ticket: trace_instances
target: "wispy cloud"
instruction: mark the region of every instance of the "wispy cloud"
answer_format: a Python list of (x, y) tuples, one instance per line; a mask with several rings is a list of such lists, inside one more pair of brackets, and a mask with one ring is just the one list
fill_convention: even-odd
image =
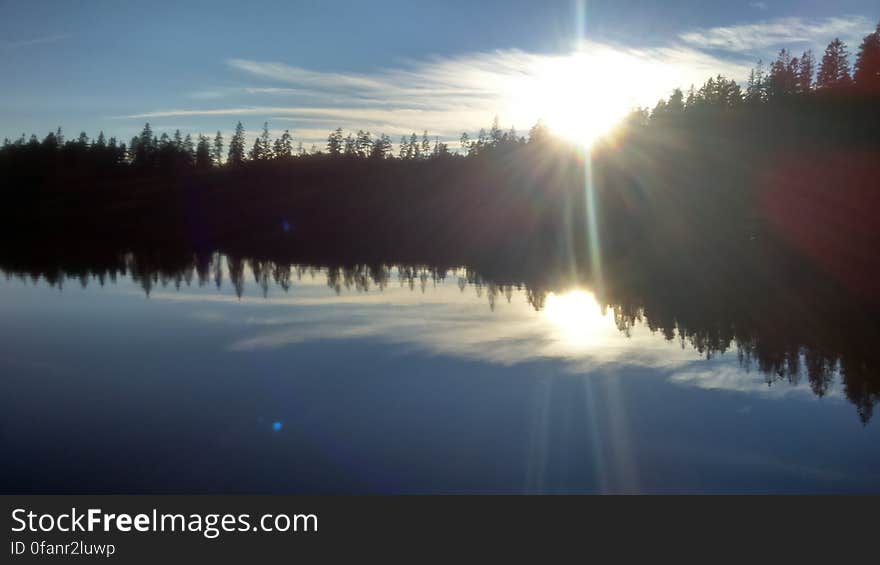
[(768, 9), (768, 4), (765, 2), (759, 1), (755, 1), (757, 2), (750, 2), (749, 5), (751, 7), (758, 10), (765, 11)]
[[(596, 92), (607, 90), (599, 86), (612, 72), (615, 76), (615, 98), (629, 107), (652, 104), (675, 88), (703, 82), (706, 77), (721, 72), (738, 78), (746, 76), (748, 68), (744, 62), (714, 56), (683, 44), (649, 49), (635, 49), (595, 42), (583, 42), (576, 53), (557, 55), (539, 54), (516, 50), (504, 50), (408, 62), (367, 74), (310, 70), (281, 63), (236, 59), (228, 61), (230, 68), (269, 84), (241, 88), (233, 93), (240, 102), (242, 96), (261, 97), (268, 103), (240, 104), (210, 108), (176, 108), (139, 113), (120, 117), (142, 119), (187, 116), (254, 116), (306, 123), (309, 134), (324, 131), (320, 138), (300, 137), (304, 131), (297, 130), (297, 136), (309, 143), (325, 138), (328, 130), (338, 127), (349, 130), (364, 129), (396, 136), (425, 129), (445, 140), (457, 139), (463, 129), (471, 131), (489, 124), (496, 114), (503, 124), (524, 131), (542, 117), (541, 89), (553, 89), (545, 80), (548, 69), (563, 69), (578, 76), (577, 86), (586, 100)], [(277, 104), (278, 100), (290, 101), (285, 105)]]
[(283, 63), (271, 62), (261, 62), (242, 59), (230, 59), (229, 64), (233, 67), (245, 71), (254, 76), (308, 86), (331, 87), (350, 89), (368, 89), (382, 86), (378, 80), (365, 75), (338, 73), (327, 73), (289, 66)]
[[(712, 390), (723, 390), (757, 394), (770, 397), (780, 397), (797, 394), (810, 399), (815, 397), (809, 383), (806, 379), (798, 383), (778, 382), (771, 386), (773, 381), (768, 382), (766, 375), (756, 370), (744, 370), (734, 359), (725, 364), (719, 363), (712, 364), (703, 360), (680, 367), (673, 372), (669, 381), (677, 384)], [(841, 398), (838, 375), (831, 390), (827, 392), (825, 398)]]
[(207, 89), (203, 89), (189, 93), (188, 97), (195, 99), (207, 100), (212, 99), (219, 99), (229, 94), (223, 89), (215, 89), (211, 90)]
[(13, 49), (29, 47), (37, 45), (56, 42), (67, 38), (70, 34), (59, 34), (47, 36), (16, 40), (0, 40), (0, 49)]
[(209, 100), (210, 99), (220, 99), (240, 95), (261, 95), (284, 96), (309, 96), (318, 97), (325, 93), (319, 91), (300, 88), (278, 87), (215, 87), (211, 88), (203, 88), (189, 93), (188, 98)]
[(309, 95), (320, 95), (321, 93), (317, 91), (299, 88), (262, 87), (258, 88), (254, 87), (247, 87), (242, 90), (249, 94), (288, 95), (286, 96)]
[(793, 17), (775, 19), (752, 23), (695, 30), (681, 34), (679, 38), (687, 44), (700, 49), (712, 49), (740, 53), (752, 53), (769, 47), (803, 45), (814, 47), (823, 46), (832, 39), (837, 37), (850, 42), (856, 41), (873, 29), (873, 22), (864, 16), (854, 15), (817, 19), (809, 19)]
[(237, 58), (226, 61), (233, 73), (246, 76), (250, 85), (208, 89), (192, 94), (197, 99), (218, 101), (210, 107), (181, 107), (143, 112), (120, 117), (142, 119), (188, 116), (256, 117), (256, 121), (288, 121), (295, 136), (306, 144), (323, 144), (327, 131), (340, 127), (350, 132), (360, 129), (397, 136), (424, 129), (446, 141), (457, 140), (462, 130), (472, 131), (489, 124), (496, 115), (505, 127), (513, 126), (522, 132), (542, 118), (552, 123), (554, 110), (558, 121), (571, 121), (570, 107), (602, 107), (604, 111), (613, 106), (618, 114), (637, 106), (650, 107), (677, 87), (703, 84), (707, 77), (720, 73), (742, 82), (757, 58), (769, 58), (779, 46), (820, 49), (835, 36), (852, 43), (873, 29), (873, 22), (863, 16), (844, 16), (819, 19), (780, 18), (739, 25), (692, 30), (666, 45), (636, 48), (584, 40), (574, 52), (565, 54), (541, 54), (512, 49), (403, 62), (397, 66), (368, 72), (319, 71), (272, 61)]

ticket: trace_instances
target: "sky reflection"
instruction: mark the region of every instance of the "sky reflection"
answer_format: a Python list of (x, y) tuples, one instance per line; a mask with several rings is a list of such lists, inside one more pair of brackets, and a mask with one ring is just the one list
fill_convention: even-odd
[[(400, 279), (396, 268), (380, 286), (332, 276), (320, 269), (300, 269), (288, 289), (262, 285), (249, 267), (239, 287), (226, 284), (155, 285), (148, 297), (128, 275), (102, 287), (92, 278), (67, 280), (62, 288), (13, 278), (0, 282), (0, 314), (6, 322), (0, 330), (0, 444), (22, 464), (0, 470), (0, 490), (87, 492), (756, 492), (875, 491), (878, 480), (877, 425), (863, 425), (835, 388), (820, 399), (804, 384), (768, 383), (761, 371), (744, 369), (733, 352), (707, 359), (689, 345), (651, 331), (643, 321), (620, 332), (613, 309), (602, 309), (589, 289), (575, 287), (547, 295), (537, 310), (525, 289), (464, 282), (465, 272), (452, 271), (440, 281), (411, 272)], [(36, 476), (26, 470), (47, 466), (68, 469), (64, 475)], [(112, 474), (98, 472), (111, 452), (117, 465)], [(69, 444), (80, 446), (77, 465), (70, 463)]]
[[(575, 288), (549, 293), (538, 311), (525, 290), (464, 283), (465, 271), (454, 271), (446, 280), (412, 283), (396, 268), (391, 268), (391, 284), (367, 288), (331, 282), (319, 268), (307, 271), (288, 292), (273, 286), (265, 293), (248, 267), (242, 296), (189, 286), (151, 292), (150, 300), (199, 305), (190, 315), (201, 322), (229, 324), (240, 329), (235, 338), (223, 346), (228, 352), (257, 352), (313, 342), (373, 339), (433, 355), (443, 355), (507, 366), (544, 359), (562, 361), (565, 373), (578, 374), (624, 365), (657, 369), (672, 383), (708, 389), (727, 390), (773, 397), (796, 393), (810, 393), (807, 383), (770, 385), (760, 371), (741, 366), (734, 350), (709, 360), (676, 336), (671, 340), (649, 328), (645, 319), (623, 330), (618, 326), (613, 308), (601, 306), (590, 288)], [(827, 396), (840, 396), (836, 386)], [(131, 288), (130, 294), (142, 294), (141, 290)]]

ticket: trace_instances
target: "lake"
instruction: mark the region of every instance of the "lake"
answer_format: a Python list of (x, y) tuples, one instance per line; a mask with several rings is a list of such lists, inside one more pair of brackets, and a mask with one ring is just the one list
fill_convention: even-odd
[[(833, 299), (823, 308), (799, 298), (778, 312), (783, 294), (741, 293), (749, 304), (704, 303), (699, 289), (670, 288), (631, 300), (615, 298), (613, 289), (548, 275), (540, 285), (486, 278), (466, 268), (417, 265), (308, 266), (212, 255), (177, 269), (149, 268), (130, 255), (77, 272), (6, 265), (0, 284), (0, 444), (5, 459), (0, 471), (0, 490), (7, 493), (715, 493), (874, 492), (880, 490), (880, 429), (870, 416), (877, 394), (875, 319)], [(814, 309), (822, 320), (807, 321)]]

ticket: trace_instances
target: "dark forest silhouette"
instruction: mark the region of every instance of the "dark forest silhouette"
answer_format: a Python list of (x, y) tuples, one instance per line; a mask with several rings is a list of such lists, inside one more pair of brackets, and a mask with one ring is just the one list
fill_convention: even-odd
[(644, 317), (651, 328), (711, 356), (734, 347), (772, 380), (807, 378), (816, 394), (824, 394), (837, 374), (865, 422), (880, 394), (877, 316), (880, 310), (880, 73), (880, 27), (863, 40), (851, 70), (845, 45), (834, 39), (818, 61), (809, 51), (797, 57), (783, 49), (766, 70), (760, 62), (744, 87), (718, 75), (699, 88), (675, 91), (652, 110), (639, 109), (588, 154), (557, 139), (540, 123), (524, 136), (495, 124), (473, 137), (463, 134), (461, 155), (427, 132), (404, 137), (395, 152), (389, 136), (334, 130), (320, 153), (297, 148), (289, 131), (273, 141), (266, 126), (249, 149), (240, 122), (228, 144), (222, 136), (156, 135), (149, 126), (127, 143), (105, 137), (64, 139), (61, 131), (6, 142), (0, 152), (0, 264), (6, 272), (61, 283), (67, 276), (109, 278), (130, 272), (148, 293), (155, 284), (213, 281), (217, 249), (230, 256), (234, 286), (240, 291), (245, 262), (264, 286), (272, 278), (285, 289), (298, 263), (332, 268), (337, 280), (383, 281), (388, 265), (432, 265), (412, 276), (442, 277), (452, 266), (468, 265), (471, 280), (503, 296), (505, 285), (523, 285), (539, 309), (547, 292), (575, 282), (595, 288), (600, 301), (615, 308), (622, 332)]
[[(93, 141), (84, 131), (73, 139), (65, 139), (60, 127), (40, 140), (36, 135), (22, 135), (16, 140), (4, 139), (0, 159), (7, 179), (25, 182), (43, 182), (71, 176), (112, 174), (122, 168), (133, 169), (142, 174), (152, 172), (179, 173), (187, 169), (204, 169), (223, 166), (238, 167), (248, 163), (326, 155), (332, 157), (415, 160), (454, 157), (447, 144), (425, 132), (401, 137), (396, 157), (391, 138), (383, 133), (376, 137), (364, 130), (345, 134), (340, 127), (329, 134), (325, 152), (313, 147), (307, 152), (300, 142), (296, 148), (289, 129), (272, 141), (267, 122), (249, 150), (246, 146), (245, 131), (240, 121), (227, 145), (219, 130), (214, 136), (183, 134), (178, 129), (172, 134), (155, 134), (149, 124), (127, 143), (114, 137), (107, 139), (102, 130)], [(747, 118), (744, 108), (772, 104), (772, 114), (785, 114), (792, 105), (800, 112), (839, 109), (843, 97), (855, 102), (866, 97), (875, 101), (880, 89), (880, 27), (876, 31), (864, 37), (851, 69), (847, 47), (838, 37), (830, 42), (818, 63), (810, 49), (797, 58), (784, 47), (766, 70), (762, 61), (751, 71), (745, 88), (721, 75), (710, 78), (698, 90), (692, 85), (686, 94), (677, 88), (667, 100), (660, 100), (652, 111), (636, 108), (627, 121), (632, 124), (668, 127), (685, 119), (680, 114), (689, 114), (689, 121), (699, 121), (705, 112), (724, 108), (738, 111)], [(506, 146), (525, 144), (527, 140), (512, 129), (503, 132), (496, 120), (490, 129), (481, 129), (474, 140), (464, 132), (459, 141), (465, 156), (473, 157)], [(539, 123), (529, 133), (528, 143), (544, 141), (549, 134)], [(864, 109), (856, 102), (854, 110)]]

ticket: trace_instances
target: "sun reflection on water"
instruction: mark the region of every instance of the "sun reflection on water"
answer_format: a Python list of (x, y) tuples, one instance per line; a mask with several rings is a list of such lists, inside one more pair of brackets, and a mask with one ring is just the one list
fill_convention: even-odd
[(560, 294), (550, 293), (547, 297), (542, 314), (550, 322), (558, 334), (560, 340), (571, 346), (578, 348), (584, 348), (597, 345), (601, 342), (611, 333), (616, 333), (613, 311), (609, 309), (603, 314), (602, 309), (593, 293), (585, 290), (572, 290)]

